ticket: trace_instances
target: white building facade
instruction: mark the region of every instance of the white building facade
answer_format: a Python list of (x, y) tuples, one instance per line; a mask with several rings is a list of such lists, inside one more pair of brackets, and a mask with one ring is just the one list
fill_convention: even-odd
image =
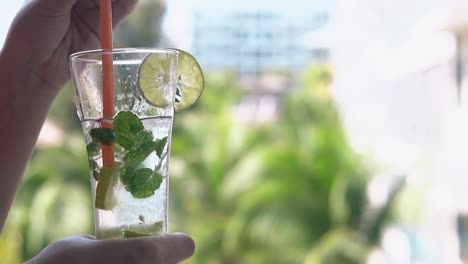
[(224, 70), (252, 76), (263, 72), (300, 71), (308, 64), (310, 55), (307, 48), (300, 40), (304, 35), (321, 27), (327, 23), (329, 10), (331, 1), (309, 1), (305, 0), (283, 1), (247, 1), (243, 0), (227, 3), (214, 0), (193, 1), (191, 12), (191, 30), (192, 40), (190, 49), (205, 70)]

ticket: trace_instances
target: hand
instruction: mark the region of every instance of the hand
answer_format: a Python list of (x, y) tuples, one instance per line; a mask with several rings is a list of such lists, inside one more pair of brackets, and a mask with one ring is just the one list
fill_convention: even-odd
[[(100, 31), (99, 0), (30, 0), (18, 14), (13, 22), (8, 35), (3, 53), (8, 55), (15, 63), (20, 63), (23, 71), (30, 71), (56, 93), (69, 78), (68, 56), (74, 52), (99, 48), (100, 38)], [(134, 9), (138, 0), (113, 0), (113, 26), (117, 24)], [(25, 76), (29, 76), (26, 72)]]
[(25, 264), (80, 264), (84, 263), (89, 264), (143, 264), (147, 263), (156, 264), (175, 264), (188, 258), (194, 253), (195, 246), (193, 240), (185, 234), (169, 234), (157, 237), (149, 237), (133, 238), (114, 240), (96, 240), (88, 236), (77, 236), (64, 239), (51, 244), (35, 257)]
[[(11, 26), (5, 43), (0, 55), (0, 77), (2, 81), (0, 87), (0, 138), (4, 139), (1, 146), (0, 159), (0, 168), (2, 168), (2, 183), (0, 187), (0, 230), (2, 229), (10, 207), (35, 143), (38, 134), (53, 100), (70, 76), (68, 61), (68, 56), (72, 53), (79, 51), (98, 48), (100, 40), (100, 17), (99, 0), (28, 0), (14, 20)], [(117, 25), (120, 21), (134, 9), (139, 0), (113, 0), (113, 26)]]

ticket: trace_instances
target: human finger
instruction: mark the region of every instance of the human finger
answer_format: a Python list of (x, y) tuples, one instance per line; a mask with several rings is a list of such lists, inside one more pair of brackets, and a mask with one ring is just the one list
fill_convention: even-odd
[(32, 2), (39, 7), (43, 8), (48, 11), (50, 15), (56, 14), (57, 15), (61, 15), (65, 12), (70, 12), (73, 6), (78, 0), (32, 0), (29, 2)]
[[(112, 10), (113, 22), (114, 26), (121, 22), (123, 19), (133, 11), (139, 1), (140, 0), (112, 0)], [(78, 0), (77, 5), (82, 8), (88, 9), (88, 11), (95, 12), (96, 15), (100, 13), (96, 13), (100, 8), (101, 0)]]
[[(82, 23), (87, 25), (90, 30), (96, 34), (99, 39), (100, 33), (100, 0), (78, 0), (74, 8), (76, 11), (73, 16), (77, 16)], [(139, 0), (112, 0), (112, 19), (113, 27), (117, 26), (123, 19), (133, 11), (137, 4)]]
[[(184, 234), (166, 234), (168, 235), (113, 240), (107, 240), (97, 241), (96, 245), (94, 248), (97, 252), (101, 252), (101, 254), (96, 254), (96, 257), (102, 257), (103, 263), (132, 263), (175, 264), (180, 262), (188, 258), (193, 255), (195, 248), (195, 244), (192, 238)], [(102, 253), (106, 251), (106, 255)]]

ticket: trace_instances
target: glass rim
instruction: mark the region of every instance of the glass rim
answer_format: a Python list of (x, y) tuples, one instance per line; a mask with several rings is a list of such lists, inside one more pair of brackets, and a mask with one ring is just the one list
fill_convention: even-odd
[[(81, 59), (86, 56), (92, 55), (115, 54), (121, 54), (144, 53), (151, 53), (172, 54), (177, 55), (178, 53), (177, 49), (171, 48), (117, 48), (115, 49), (110, 50), (102, 49), (98, 49), (81, 51), (73, 53), (69, 56), (70, 60), (77, 60)], [(82, 59), (85, 60), (87, 59)]]

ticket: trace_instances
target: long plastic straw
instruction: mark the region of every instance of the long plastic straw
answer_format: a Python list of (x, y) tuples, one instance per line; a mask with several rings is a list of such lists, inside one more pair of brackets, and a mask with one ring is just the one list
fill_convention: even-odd
[[(114, 84), (113, 61), (113, 56), (112, 52), (113, 47), (112, 20), (112, 4), (111, 0), (100, 0), (100, 21), (101, 43), (101, 47), (104, 51), (102, 58), (103, 89), (103, 114), (104, 120), (101, 124), (102, 127), (108, 128), (112, 128), (112, 123), (107, 121), (112, 119), (114, 115)], [(104, 145), (102, 146), (103, 164), (104, 167), (114, 167), (114, 149), (112, 145), (108, 146)]]

